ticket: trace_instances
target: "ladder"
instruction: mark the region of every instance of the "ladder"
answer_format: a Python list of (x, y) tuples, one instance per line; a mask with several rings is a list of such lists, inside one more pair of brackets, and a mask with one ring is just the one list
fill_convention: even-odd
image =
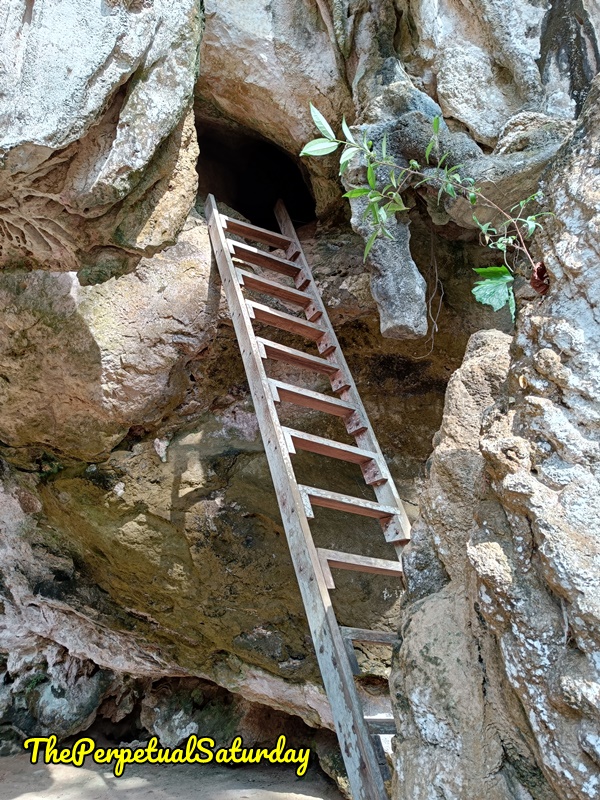
[[(379, 736), (395, 733), (393, 719), (369, 718), (364, 712), (354, 678), (359, 672), (353, 642), (392, 644), (396, 636), (387, 632), (339, 626), (337, 622), (329, 592), (336, 588), (332, 570), (341, 569), (392, 576), (402, 580), (401, 550), (410, 538), (410, 525), (322, 301), (289, 215), (280, 200), (274, 210), (281, 233), (261, 228), (219, 213), (214, 196), (209, 195), (205, 206), (212, 245), (241, 352), (290, 551), (347, 772), (354, 800), (388, 800), (384, 781), (389, 775)], [(314, 507), (324, 507), (378, 519), (385, 539), (395, 547), (397, 560), (387, 560), (315, 547), (308, 520), (314, 519)], [(291, 458), (298, 451), (305, 451), (360, 465), (365, 483), (373, 488), (376, 500), (372, 501), (297, 483)], [(340, 417), (357, 445), (350, 445), (286, 427), (280, 422), (276, 406), (284, 402)], [(328, 376), (334, 395), (317, 392), (268, 377), (266, 365), (271, 359)], [(296, 334), (313, 343), (319, 355), (286, 346), (254, 333), (254, 322)], [(300, 317), (248, 298), (243, 290), (254, 291), (300, 310)], [(263, 275), (274, 273), (278, 280)]]

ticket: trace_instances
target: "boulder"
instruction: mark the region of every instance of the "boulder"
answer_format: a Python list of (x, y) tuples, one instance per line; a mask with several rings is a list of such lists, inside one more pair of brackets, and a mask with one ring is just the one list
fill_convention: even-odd
[(88, 0), (62, 0), (58, 3), (10, 0), (3, 12), (4, 46), (0, 68), (0, 158), (0, 267), (86, 272), (90, 283), (130, 270), (139, 259), (174, 241), (192, 205), (197, 181), (194, 168), (197, 149), (190, 107), (197, 66), (201, 19), (196, 0), (185, 0), (174, 8), (165, 1), (99, 4)]

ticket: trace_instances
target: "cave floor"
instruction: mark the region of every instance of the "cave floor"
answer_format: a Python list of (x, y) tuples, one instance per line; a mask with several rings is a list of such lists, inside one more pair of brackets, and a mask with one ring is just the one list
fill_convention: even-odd
[(117, 779), (104, 767), (88, 762), (81, 768), (63, 765), (31, 765), (27, 755), (0, 757), (0, 800), (106, 800), (117, 797), (126, 800), (226, 800), (341, 800), (342, 797), (317, 769), (309, 769), (301, 780), (289, 768), (276, 766), (231, 768), (219, 765), (128, 765), (123, 776)]

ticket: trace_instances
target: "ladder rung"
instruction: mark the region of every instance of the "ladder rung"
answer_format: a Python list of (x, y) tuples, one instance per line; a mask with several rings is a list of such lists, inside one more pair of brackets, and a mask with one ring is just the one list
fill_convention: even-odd
[(385, 519), (397, 515), (400, 511), (396, 508), (353, 496), (342, 494), (304, 485), (299, 485), (300, 493), (305, 495), (312, 505), (333, 509), (379, 519)]
[(316, 342), (324, 336), (325, 331), (317, 325), (306, 320), (277, 310), (269, 306), (250, 300), (246, 300), (246, 304), (250, 312), (250, 316), (258, 321), (301, 336)]
[(295, 263), (242, 243), (227, 239), (227, 242), (231, 253), (237, 258), (249, 264), (263, 267), (287, 276), (295, 278), (302, 272), (302, 268)]
[[(312, 298), (304, 292), (298, 290), (284, 285), (280, 283), (238, 268), (236, 271), (240, 284), (246, 287), (280, 299), (300, 307), (307, 309), (313, 302)], [(316, 314), (310, 320), (314, 321)]]
[(364, 464), (377, 459), (377, 454), (357, 447), (289, 428), (283, 427), (284, 433), (287, 437), (290, 448), (289, 452), (293, 454), (298, 449), (323, 455), (328, 456), (352, 463)]
[(303, 407), (320, 411), (341, 417), (348, 417), (354, 413), (354, 408), (351, 404), (332, 396), (299, 387), (280, 381), (270, 378), (270, 382), (275, 402), (283, 401), (290, 402)]
[(326, 360), (309, 354), (299, 350), (282, 345), (260, 337), (256, 337), (257, 342), (264, 353), (263, 358), (270, 358), (284, 362), (293, 365), (307, 368), (320, 373), (333, 376), (340, 372), (340, 368), (336, 365)]
[(397, 730), (394, 718), (370, 717), (365, 717), (365, 723), (366, 723), (370, 733), (374, 735), (393, 735), (397, 734)]
[(368, 629), (364, 629), (341, 626), (340, 631), (343, 638), (356, 642), (371, 643), (388, 645), (392, 645), (397, 641), (398, 637), (395, 633), (379, 631)]
[(287, 249), (291, 243), (291, 239), (286, 236), (227, 216), (219, 213), (219, 217), (223, 228), (231, 233), (281, 249)]
[(330, 550), (317, 547), (317, 551), (325, 580), (328, 589), (335, 589), (335, 585), (331, 571), (331, 567), (339, 569), (398, 577), (403, 577), (403, 571), (402, 564), (398, 561), (387, 560)]

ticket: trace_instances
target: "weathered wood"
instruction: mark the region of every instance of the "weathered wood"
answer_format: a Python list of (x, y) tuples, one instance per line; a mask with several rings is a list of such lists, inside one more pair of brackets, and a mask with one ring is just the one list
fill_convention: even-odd
[[(365, 411), (359, 394), (339, 344), (336, 350), (326, 357), (335, 362), (339, 368), (339, 372), (330, 376), (332, 388), (345, 400), (352, 404), (359, 415), (360, 425), (355, 434), (358, 446), (378, 455), (375, 471), (363, 472), (366, 481), (373, 486), (378, 501), (384, 505), (398, 507), (398, 514), (394, 519), (393, 526), (386, 531), (386, 539), (394, 544), (399, 559), (401, 558), (402, 546), (410, 540), (410, 524), (378, 443)], [(306, 275), (311, 276), (310, 269), (303, 252), (296, 232), (283, 203), (279, 201), (275, 208), (275, 215), (282, 233), (290, 238), (291, 243), (289, 251), (299, 252), (296, 261)], [(312, 280), (306, 287), (306, 293), (312, 297), (316, 309), (321, 310), (324, 314), (319, 322), (328, 335), (327, 342), (338, 344), (336, 335), (328, 316), (320, 294)]]
[(397, 561), (368, 557), (363, 555), (353, 554), (321, 548), (316, 548), (321, 561), (326, 560), (330, 567), (347, 570), (391, 576), (396, 577), (403, 577), (403, 569), (401, 564)]
[(264, 251), (243, 243), (233, 241), (228, 239), (227, 242), (230, 253), (241, 261), (245, 263), (264, 268), (289, 277), (296, 278), (303, 272), (302, 267), (295, 262), (292, 262)]
[(269, 379), (272, 389), (275, 402), (289, 402), (302, 407), (316, 410), (343, 418), (347, 418), (354, 413), (354, 409), (350, 404), (335, 397), (331, 397), (322, 393), (310, 390), (280, 381), (273, 379)]
[(357, 447), (300, 431), (284, 427), (283, 430), (291, 455), (298, 450), (303, 450), (357, 464), (366, 464), (376, 459), (376, 454)]
[(371, 733), (379, 735), (394, 735), (398, 733), (394, 718), (374, 717), (365, 717), (365, 721)]
[[(318, 555), (313, 541), (289, 455), (287, 443), (280, 425), (263, 362), (270, 344), (267, 340), (257, 340), (225, 237), (214, 197), (210, 194), (206, 203), (210, 236), (239, 344), (269, 465), (289, 547), (322, 675), (346, 766), (354, 800), (388, 800), (377, 758), (364, 717), (344, 643), (337, 624)], [(338, 373), (335, 365), (332, 374)]]
[(289, 237), (283, 235), (222, 214), (219, 214), (219, 220), (223, 229), (231, 233), (281, 249), (286, 250), (291, 244)]
[(301, 485), (300, 490), (302, 494), (306, 494), (312, 505), (338, 510), (378, 519), (387, 519), (398, 514), (398, 509), (393, 506), (387, 506), (361, 498), (329, 491), (318, 488)]
[(250, 316), (258, 321), (289, 332), (296, 334), (313, 341), (317, 341), (323, 337), (323, 331), (319, 326), (304, 319), (282, 312), (263, 304), (250, 300), (246, 300), (246, 304), (249, 310)]
[(356, 642), (380, 644), (387, 645), (393, 645), (398, 639), (397, 634), (381, 631), (341, 626), (340, 630), (344, 638)]
[(339, 372), (339, 368), (335, 363), (290, 347), (285, 346), (260, 337), (256, 337), (258, 342), (262, 349), (262, 357), (281, 361), (297, 367), (302, 367), (325, 375), (336, 376)]
[(264, 277), (238, 268), (236, 272), (238, 276), (240, 284), (248, 288), (279, 299), (304, 309), (309, 321), (314, 321), (322, 315), (318, 312), (313, 312), (313, 316), (306, 312), (312, 304), (312, 298), (305, 293), (284, 285), (278, 282), (270, 280)]

